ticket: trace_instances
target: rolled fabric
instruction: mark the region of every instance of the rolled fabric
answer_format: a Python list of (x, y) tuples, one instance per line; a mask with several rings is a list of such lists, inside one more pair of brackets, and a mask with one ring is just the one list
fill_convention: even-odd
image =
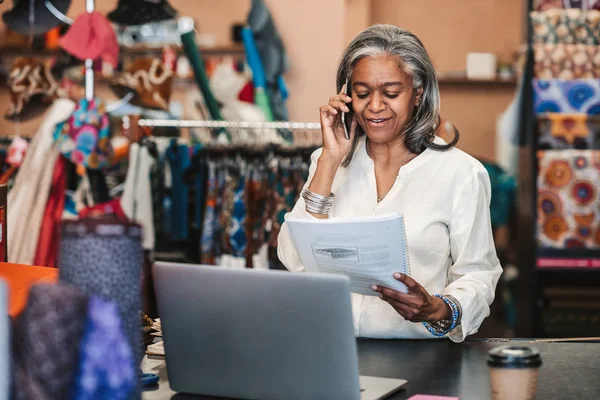
[(556, 44), (560, 43), (567, 44), (575, 44), (600, 45), (600, 11), (596, 10), (585, 11), (578, 9), (551, 9), (546, 11), (532, 11), (530, 14), (534, 35), (533, 39), (535, 43), (541, 43)]
[(539, 115), (537, 120), (538, 134), (538, 148), (542, 150), (577, 149), (581, 150), (588, 149), (600, 149), (600, 116), (590, 116), (583, 114), (555, 113), (547, 113)]
[(600, 231), (598, 227), (600, 223), (600, 200), (598, 196), (596, 183), (600, 180), (600, 151), (594, 150), (564, 150), (556, 151), (538, 151), (539, 171), (537, 184), (538, 192), (538, 204), (537, 237), (540, 247), (568, 249), (584, 248), (593, 249), (600, 249)]
[(581, 113), (591, 115), (595, 115), (600, 114), (600, 79), (576, 79), (572, 80), (554, 79), (547, 80), (541, 79), (534, 79), (533, 83), (534, 95), (534, 109), (536, 114), (549, 113)]
[(118, 308), (125, 334), (131, 347), (136, 365), (141, 361), (141, 334), (139, 314), (141, 310), (141, 281), (143, 261), (142, 228), (137, 224), (111, 219), (102, 219), (86, 218), (76, 221), (67, 221), (63, 222), (59, 255), (60, 281), (70, 283), (89, 295), (94, 295), (115, 302)]
[(594, 46), (578, 44), (574, 45), (562, 44), (534, 44), (534, 50), (535, 64), (534, 69), (535, 77), (539, 79), (549, 79), (556, 78), (568, 80), (573, 79), (587, 79), (600, 78), (600, 46)]

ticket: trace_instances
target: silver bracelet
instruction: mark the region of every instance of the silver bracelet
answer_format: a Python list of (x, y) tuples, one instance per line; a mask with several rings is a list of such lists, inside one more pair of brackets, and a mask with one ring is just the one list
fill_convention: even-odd
[(323, 196), (312, 192), (306, 189), (302, 192), (302, 196), (305, 202), (305, 207), (306, 211), (316, 214), (323, 215), (327, 215), (332, 207), (334, 198), (334, 194), (332, 193), (328, 196)]

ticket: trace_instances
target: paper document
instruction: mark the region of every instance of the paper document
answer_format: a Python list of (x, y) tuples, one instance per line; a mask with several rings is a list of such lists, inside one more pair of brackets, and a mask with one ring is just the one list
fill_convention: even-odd
[(410, 275), (410, 270), (404, 220), (401, 214), (394, 214), (367, 218), (353, 219), (302, 220), (290, 218), (286, 219), (295, 245), (306, 271), (347, 275), (351, 281), (351, 291), (359, 294), (376, 296), (379, 294), (371, 289), (372, 283), (407, 293), (406, 285), (393, 278), (393, 272), (399, 272)]

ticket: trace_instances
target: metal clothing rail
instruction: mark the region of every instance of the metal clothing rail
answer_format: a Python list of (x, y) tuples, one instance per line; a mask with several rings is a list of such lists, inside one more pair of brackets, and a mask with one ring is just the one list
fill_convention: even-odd
[(144, 127), (164, 127), (187, 128), (215, 128), (238, 129), (269, 129), (306, 130), (320, 130), (322, 126), (318, 122), (286, 122), (282, 121), (272, 122), (240, 121), (224, 121), (202, 120), (180, 120), (158, 119), (140, 119), (137, 125)]

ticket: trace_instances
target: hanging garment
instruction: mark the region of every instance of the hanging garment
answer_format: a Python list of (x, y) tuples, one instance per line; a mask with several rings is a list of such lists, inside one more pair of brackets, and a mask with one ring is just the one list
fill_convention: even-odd
[[(141, 345), (141, 334), (139, 314), (141, 307), (141, 284), (144, 256), (141, 227), (136, 224), (107, 219), (95, 219), (89, 218), (76, 221), (67, 221), (63, 223), (59, 254), (60, 273), (59, 278), (60, 282), (68, 283), (78, 288), (89, 296), (97, 296), (116, 303), (124, 332), (133, 355), (134, 365), (138, 365), (142, 358)], [(139, 399), (139, 384), (136, 390)]]
[(66, 180), (65, 159), (58, 156), (54, 170), (52, 181), (52, 186), (45, 210), (40, 231), (34, 265), (40, 266), (57, 267), (57, 261), (59, 241), (59, 228), (64, 209), (65, 198)]
[(57, 123), (68, 118), (75, 108), (75, 104), (69, 100), (59, 98), (50, 108), (32, 140), (22, 165), (16, 177), (15, 184), (8, 196), (8, 235), (8, 252), (10, 262), (31, 265), (34, 261), (40, 229), (46, 204), (52, 183), (53, 169), (47, 167), (55, 165), (59, 152), (53, 147), (52, 133)]
[(38, 284), (31, 287), (26, 307), (16, 321), (13, 362), (14, 369), (13, 399), (35, 399), (61, 400), (69, 398), (77, 371), (79, 356), (79, 344), (83, 336), (87, 312), (88, 298), (80, 291), (72, 286), (61, 284)]
[(91, 59), (95, 61), (101, 59), (116, 68), (119, 63), (119, 47), (114, 30), (109, 20), (100, 12), (94, 11), (92, 12), (83, 12), (77, 17), (65, 35), (62, 36), (59, 43), (62, 49), (81, 60)]
[(78, 374), (76, 378), (73, 397), (74, 400), (123, 400), (128, 399), (131, 392), (135, 389), (137, 376), (133, 355), (124, 333), (117, 306), (113, 303), (96, 296), (91, 296), (88, 305), (88, 316), (84, 336), (81, 342)]
[(536, 114), (547, 113), (567, 113), (600, 114), (600, 79), (580, 79), (568, 80), (554, 79), (548, 80), (534, 79), (533, 83), (534, 95), (534, 110)]
[(600, 151), (588, 150), (566, 150), (554, 151), (538, 151), (539, 166), (539, 173), (537, 181), (538, 195), (538, 209), (537, 232), (538, 243), (541, 247), (560, 248), (600, 248), (600, 200), (598, 194), (597, 184), (600, 180)]
[(218, 194), (218, 181), (216, 167), (214, 161), (208, 161), (208, 184), (206, 198), (206, 204), (202, 229), (201, 241), (200, 245), (201, 249), (201, 263), (211, 265), (215, 263), (213, 248), (215, 233), (216, 206)]
[(600, 116), (590, 116), (583, 114), (548, 113), (538, 117), (537, 123), (538, 137), (538, 148), (542, 150), (559, 149), (600, 149)]
[(188, 184), (185, 179), (185, 175), (191, 164), (189, 147), (183, 144), (179, 145), (174, 141), (167, 151), (166, 158), (169, 162), (172, 175), (172, 197), (171, 232), (172, 240), (177, 241), (186, 241), (188, 238), (188, 207), (189, 189)]
[(533, 41), (536, 43), (559, 44), (573, 44), (596, 45), (600, 45), (600, 10), (583, 11), (579, 9), (560, 10), (559, 8), (546, 11), (532, 11), (530, 15), (534, 33)]
[(289, 119), (288, 111), (285, 102), (287, 98), (287, 91), (283, 79), (283, 74), (289, 69), (289, 64), (286, 52), (280, 35), (276, 27), (270, 12), (263, 0), (252, 0), (252, 5), (247, 18), (247, 22), (252, 31), (255, 44), (262, 62), (263, 72), (266, 83), (265, 87), (274, 120), (280, 120), (284, 121)]
[(534, 64), (535, 77), (539, 79), (549, 79), (556, 78), (568, 80), (573, 79), (587, 79), (600, 78), (600, 47), (578, 44), (534, 44), (535, 66)]
[(102, 169), (112, 162), (113, 154), (110, 142), (110, 127), (109, 118), (102, 100), (97, 98), (90, 101), (84, 99), (80, 100), (71, 116), (65, 121), (57, 124), (53, 137), (57, 147), (64, 156), (75, 164), (82, 165), (89, 169)]
[(155, 241), (154, 220), (152, 206), (152, 195), (150, 179), (150, 172), (154, 161), (147, 148), (136, 143), (132, 143), (130, 147), (129, 162), (129, 167), (125, 181), (125, 186), (121, 200), (121, 207), (129, 219), (139, 223), (143, 229), (143, 243), (144, 249), (150, 250), (154, 249)]

